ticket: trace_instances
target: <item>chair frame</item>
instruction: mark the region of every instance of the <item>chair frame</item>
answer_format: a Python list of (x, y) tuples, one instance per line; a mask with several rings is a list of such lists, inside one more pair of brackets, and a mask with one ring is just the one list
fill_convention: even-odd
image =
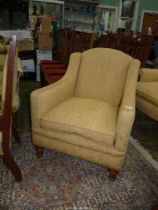
[(15, 179), (15, 181), (21, 181), (22, 179), (22, 175), (20, 169), (14, 159), (11, 153), (10, 148), (10, 128), (12, 131), (12, 133), (17, 142), (20, 142), (20, 137), (17, 131), (13, 122), (12, 104), (13, 94), (13, 82), (15, 78), (16, 80), (16, 85), (18, 81), (18, 74), (16, 70), (15, 71), (16, 65), (17, 45), (17, 38), (14, 34), (13, 36), (12, 34), (11, 39), (9, 46), (8, 55), (7, 67), (6, 80), (5, 94), (4, 109), (2, 114), (0, 117), (0, 129), (2, 133), (2, 152), (3, 150), (2, 158), (4, 163), (12, 173)]

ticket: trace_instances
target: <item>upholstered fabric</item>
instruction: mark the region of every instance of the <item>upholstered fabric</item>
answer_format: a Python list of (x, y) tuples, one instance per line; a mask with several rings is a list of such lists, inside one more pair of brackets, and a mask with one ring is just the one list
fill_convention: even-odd
[(109, 104), (98, 100), (75, 97), (73, 97), (61, 103), (55, 107), (43, 116), (41, 120), (41, 127), (45, 129), (65, 132), (70, 133), (76, 134), (89, 138), (94, 141), (104, 144), (108, 146), (112, 146), (114, 144), (115, 128), (117, 112), (117, 107), (113, 106)]
[(145, 99), (150, 102), (158, 106), (158, 82), (138, 82), (137, 87), (137, 95), (138, 95), (144, 99)]
[(117, 118), (117, 122), (116, 127), (117, 127), (115, 141), (115, 148), (120, 151), (122, 151), (125, 153), (127, 147), (128, 141), (132, 127), (135, 116), (135, 100), (136, 86), (138, 75), (138, 74), (140, 63), (137, 59), (133, 59), (133, 60), (130, 64), (128, 71), (124, 89), (122, 99), (120, 104)]
[(4, 69), (3, 68), (5, 61), (6, 56), (8, 49), (8, 45), (0, 43), (0, 71)]
[(136, 104), (137, 108), (155, 120), (157, 120), (158, 122), (158, 69), (156, 69), (142, 68), (140, 72), (140, 82), (139, 80), (137, 84), (136, 97)]
[(4, 64), (5, 60), (6, 54), (2, 53), (4, 54), (0, 54), (0, 71), (4, 70), (3, 69)]
[[(93, 142), (88, 142), (86, 138), (85, 140), (84, 138), (85, 142), (82, 141), (83, 144), (87, 144), (87, 146), (83, 145), (84, 146), (79, 146), (75, 144), (78, 140), (78, 136), (72, 136), (69, 143), (65, 141), (61, 141), (60, 139), (52, 137), (52, 132), (50, 137), (48, 133), (49, 132), (43, 130), (36, 130), (33, 134), (32, 138), (34, 139), (34, 144), (46, 148), (51, 149), (62, 152), (67, 154), (85, 159), (96, 163), (111, 168), (118, 170), (121, 168), (124, 160), (124, 152), (122, 152), (118, 151), (111, 147), (105, 147), (101, 145), (97, 144), (93, 145)], [(71, 135), (64, 137), (68, 140), (70, 136)], [(77, 141), (73, 144), (71, 140)], [(66, 134), (64, 133), (63, 133), (62, 137)]]
[(127, 70), (129, 67), (132, 57), (129, 56), (123, 53), (113, 49), (106, 49), (102, 50), (102, 48), (95, 48), (90, 51), (91, 52), (87, 51), (83, 53), (82, 54), (82, 59), (81, 61), (79, 74), (76, 86), (75, 95), (77, 96), (89, 98), (93, 98), (105, 101), (114, 105), (119, 105), (122, 95), (122, 94), (126, 79)]
[(140, 70), (140, 81), (143, 82), (158, 82), (158, 69), (143, 68)]
[(136, 100), (136, 105), (138, 109), (153, 119), (157, 121), (158, 121), (158, 106), (150, 102), (150, 101), (143, 98), (137, 95)]
[(8, 45), (1, 43), (0, 44), (0, 53), (6, 53), (8, 49)]
[(73, 53), (70, 58), (69, 65), (65, 75), (58, 81), (53, 84), (47, 86), (31, 92), (31, 107), (32, 129), (32, 140), (34, 145), (63, 152), (89, 160), (99, 164), (105, 165), (113, 169), (120, 170), (122, 166), (135, 114), (135, 96), (136, 86), (140, 64), (138, 60), (134, 59), (120, 51), (103, 48), (99, 48), (86, 51), (82, 53)]

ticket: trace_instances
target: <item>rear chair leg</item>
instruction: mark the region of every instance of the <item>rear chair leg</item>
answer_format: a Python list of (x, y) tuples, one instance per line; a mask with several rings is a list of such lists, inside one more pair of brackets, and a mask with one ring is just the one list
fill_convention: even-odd
[(35, 145), (36, 157), (40, 158), (41, 157), (43, 156), (43, 152), (44, 148), (39, 146)]
[(114, 181), (116, 179), (117, 175), (119, 172), (119, 171), (112, 169), (108, 168), (109, 175), (109, 179), (112, 181)]

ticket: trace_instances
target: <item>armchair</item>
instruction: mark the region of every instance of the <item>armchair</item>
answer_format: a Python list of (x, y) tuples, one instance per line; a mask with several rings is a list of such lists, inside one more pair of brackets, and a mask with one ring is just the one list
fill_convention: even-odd
[(140, 79), (137, 84), (136, 93), (136, 107), (141, 111), (153, 119), (157, 121), (158, 121), (158, 70), (156, 69), (142, 68), (140, 71)]
[(136, 85), (140, 63), (137, 59), (135, 59), (120, 51), (108, 48), (94, 48), (81, 53), (73, 53), (70, 57), (68, 68), (65, 75), (58, 81), (45, 87), (36, 90), (31, 93), (31, 107), (32, 129), (32, 140), (35, 147), (37, 156), (42, 155), (43, 148), (60, 151), (70, 155), (79, 157), (108, 167), (110, 178), (115, 179), (118, 172), (122, 167), (135, 114), (135, 95)]

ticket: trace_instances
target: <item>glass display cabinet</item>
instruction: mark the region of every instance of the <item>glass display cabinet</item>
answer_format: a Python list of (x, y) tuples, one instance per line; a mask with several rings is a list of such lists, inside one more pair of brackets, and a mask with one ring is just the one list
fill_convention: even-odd
[(64, 19), (64, 26), (73, 28), (77, 31), (88, 32), (92, 32), (96, 31), (96, 27), (97, 21), (96, 23), (97, 18), (96, 7), (99, 3), (99, 1), (91, 0), (78, 0), (74, 1), (70, 0), (65, 0), (65, 7), (64, 14), (65, 12)]
[(136, 11), (138, 6), (138, 0), (120, 0), (120, 16), (118, 24), (118, 28), (123, 29), (125, 31), (129, 31), (134, 30), (134, 24), (136, 17), (135, 19), (136, 15)]
[(98, 17), (97, 22), (97, 31), (101, 33), (115, 32), (117, 28), (118, 14), (118, 8), (114, 6), (110, 6), (98, 5), (97, 8)]
[(64, 8), (64, 1), (52, 0), (30, 0), (29, 5), (29, 15), (30, 25), (32, 26), (34, 23), (35, 19), (37, 19), (37, 17), (45, 16), (49, 16), (52, 17), (52, 20), (55, 20), (57, 24), (57, 28), (59, 28), (63, 27)]

